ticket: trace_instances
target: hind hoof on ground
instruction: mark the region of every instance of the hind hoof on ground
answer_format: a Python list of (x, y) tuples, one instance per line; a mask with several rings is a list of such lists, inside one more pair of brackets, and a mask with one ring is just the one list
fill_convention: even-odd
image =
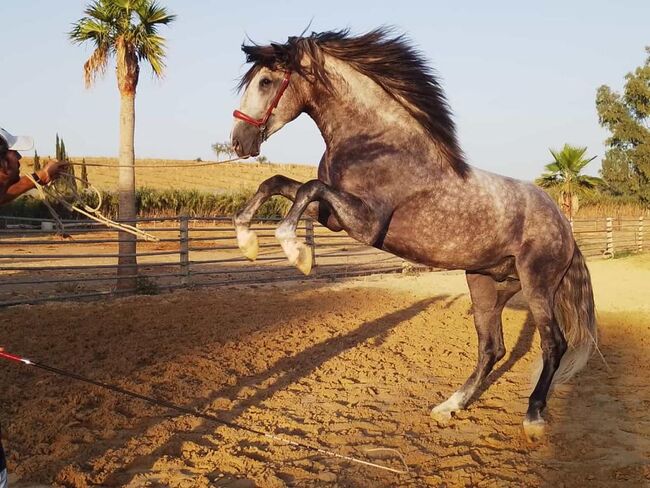
[(452, 418), (452, 411), (436, 411), (433, 409), (430, 414), (431, 419), (436, 422), (438, 426), (443, 427), (448, 425)]
[(542, 420), (538, 420), (532, 421), (524, 420), (523, 424), (523, 428), (524, 434), (529, 444), (535, 444), (539, 442), (544, 438), (545, 430), (545, 422)]
[(237, 239), (238, 245), (244, 256), (251, 261), (255, 261), (257, 257), (259, 249), (258, 240), (256, 233), (247, 228), (237, 228)]

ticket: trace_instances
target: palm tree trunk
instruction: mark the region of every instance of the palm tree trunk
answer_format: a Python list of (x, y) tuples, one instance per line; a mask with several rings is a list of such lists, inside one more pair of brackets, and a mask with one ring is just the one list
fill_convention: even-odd
[[(118, 217), (120, 221), (129, 221), (133, 226), (136, 215), (135, 180), (134, 134), (135, 130), (135, 93), (121, 92), (120, 119), (120, 141), (118, 181), (119, 203)], [(124, 292), (136, 290), (137, 263), (136, 254), (136, 237), (128, 233), (119, 232), (119, 248), (117, 289)]]

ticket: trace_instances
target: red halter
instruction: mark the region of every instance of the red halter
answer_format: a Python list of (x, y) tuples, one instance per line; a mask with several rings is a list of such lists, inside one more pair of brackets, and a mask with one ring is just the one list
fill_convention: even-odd
[(281, 98), (290, 83), (291, 71), (285, 71), (285, 74), (279, 89), (262, 118), (256, 119), (238, 110), (234, 110), (233, 115), (234, 117), (258, 128), (259, 129), (263, 139), (265, 139), (266, 125), (275, 108), (276, 108)]

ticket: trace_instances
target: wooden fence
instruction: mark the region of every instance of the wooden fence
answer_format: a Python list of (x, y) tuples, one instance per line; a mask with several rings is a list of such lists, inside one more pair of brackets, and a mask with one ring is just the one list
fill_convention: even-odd
[(585, 256), (609, 258), (644, 251), (644, 216), (636, 218), (622, 217), (615, 218), (611, 217), (580, 219), (575, 219), (571, 222), (574, 235), (579, 246)]
[[(120, 241), (118, 232), (88, 221), (64, 221), (66, 238), (57, 233), (51, 220), (22, 219), (10, 217), (0, 217), (0, 260), (0, 306), (56, 300), (99, 297), (112, 294), (116, 281), (136, 276), (117, 276), (118, 245)], [(243, 257), (236, 243), (235, 231), (230, 218), (200, 218), (176, 217), (137, 219), (138, 227), (159, 238), (159, 242), (139, 242), (137, 252), (138, 268), (136, 293), (154, 293), (160, 290), (194, 286), (248, 284), (297, 280), (305, 278), (297, 269), (289, 265), (274, 235), (277, 222), (267, 220), (254, 222), (253, 228), (259, 236), (259, 256), (253, 264)], [(400, 272), (414, 267), (392, 255), (362, 244), (341, 233), (334, 233), (310, 221), (301, 221), (297, 235), (312, 246), (315, 266), (309, 278), (328, 279), (383, 273)]]
[[(65, 221), (65, 230), (69, 237), (64, 239), (55, 231), (52, 220), (21, 219), (13, 217), (0, 217), (0, 306), (56, 300), (99, 297), (112, 294), (116, 281), (119, 234), (91, 222)], [(139, 242), (137, 256), (139, 265), (137, 293), (154, 293), (160, 290), (197, 286), (214, 285), (251, 284), (305, 279), (298, 270), (289, 265), (274, 236), (275, 222), (267, 220), (257, 222), (253, 227), (259, 235), (260, 252), (255, 264), (245, 260), (238, 249), (231, 220), (227, 218), (174, 218), (138, 219), (139, 227), (159, 237), (159, 242)], [(412, 264), (385, 252), (360, 244), (342, 233), (334, 233), (310, 221), (302, 221), (298, 233), (312, 248), (315, 265), (310, 279), (336, 279), (354, 276), (430, 269)], [(571, 223), (577, 243), (588, 258), (610, 258), (644, 251), (644, 218), (606, 218), (576, 219)]]

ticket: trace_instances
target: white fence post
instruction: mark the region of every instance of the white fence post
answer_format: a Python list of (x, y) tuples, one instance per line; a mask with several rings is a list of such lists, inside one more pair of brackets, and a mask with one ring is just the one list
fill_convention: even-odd
[(643, 235), (644, 217), (640, 215), (639, 220), (637, 236), (637, 252), (641, 253), (642, 251), (643, 253)]
[(604, 253), (605, 257), (613, 258), (614, 256), (613, 228), (613, 217), (606, 217), (606, 249)]
[(189, 219), (188, 214), (184, 213), (180, 215), (179, 227), (180, 235), (180, 261), (181, 283), (184, 286), (188, 286), (190, 277), (189, 254)]

